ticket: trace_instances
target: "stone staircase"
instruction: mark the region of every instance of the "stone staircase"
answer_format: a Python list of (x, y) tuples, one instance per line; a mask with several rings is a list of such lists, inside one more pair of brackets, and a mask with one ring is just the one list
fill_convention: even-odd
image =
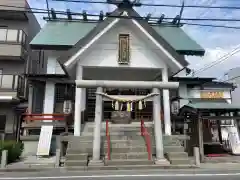
[[(109, 127), (110, 135), (110, 147), (111, 149), (110, 160), (108, 160), (107, 155), (107, 142), (105, 134), (105, 125), (103, 122), (102, 129), (102, 146), (101, 151), (102, 159), (104, 163), (104, 167), (96, 167), (96, 170), (101, 169), (127, 169), (135, 167), (137, 168), (144, 167), (148, 168), (151, 167), (155, 167), (154, 162), (156, 152), (155, 147), (155, 139), (153, 135), (153, 132), (152, 124), (146, 125), (149, 133), (151, 134), (152, 160), (148, 160), (148, 155), (145, 140), (140, 134), (140, 127), (139, 123), (134, 124), (112, 125)], [(72, 137), (68, 144), (65, 165), (68, 168), (88, 168), (89, 159), (90, 161), (92, 156), (93, 138), (93, 132), (94, 128), (93, 124), (87, 124), (85, 127), (81, 137)], [(184, 152), (184, 149), (181, 145), (180, 140), (178, 140), (178, 136), (163, 136), (164, 149), (164, 153), (167, 160), (174, 166), (176, 165), (191, 166), (191, 163), (186, 152)]]
[[(146, 148), (146, 144), (143, 138), (139, 135), (133, 134), (134, 135), (129, 135), (111, 136), (111, 152), (110, 156), (111, 158), (112, 159), (108, 160), (106, 155), (105, 160), (105, 165), (110, 166), (118, 166), (118, 167), (131, 165), (129, 166), (138, 165), (145, 165), (147, 166), (153, 164), (153, 160), (148, 160), (148, 153)], [(104, 151), (107, 156), (107, 141), (105, 141), (104, 146)]]
[(91, 136), (86, 136), (76, 137), (72, 136), (69, 141), (66, 154), (65, 167), (84, 167), (88, 165), (89, 157), (92, 153), (92, 141), (93, 137)]
[[(179, 140), (181, 135), (173, 135), (171, 136), (163, 135), (163, 145), (165, 158), (169, 161), (171, 165), (187, 165), (192, 166), (192, 163), (189, 157), (188, 158), (188, 153), (187, 153), (182, 145), (180, 140)], [(153, 155), (154, 157), (156, 153), (155, 143), (154, 128), (148, 130), (151, 134), (151, 136), (152, 142), (151, 140)]]
[(189, 158), (187, 153), (185, 152), (184, 148), (181, 144), (180, 139), (179, 141), (178, 136), (163, 136), (163, 139), (164, 153), (166, 157), (169, 161), (171, 165), (190, 165), (192, 164)]

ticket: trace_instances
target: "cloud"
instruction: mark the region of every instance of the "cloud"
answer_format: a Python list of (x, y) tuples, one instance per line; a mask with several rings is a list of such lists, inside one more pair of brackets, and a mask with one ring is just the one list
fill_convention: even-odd
[[(195, 57), (185, 57), (190, 63), (190, 67), (197, 70), (212, 62), (217, 60), (219, 56), (220, 56), (229, 52), (235, 47), (239, 44), (240, 30), (223, 28), (207, 27), (194, 26), (190, 25), (185, 25), (183, 28), (187, 33), (203, 47), (206, 49), (206, 54), (203, 58)], [(212, 9), (190, 8), (185, 8), (183, 14), (183, 18), (233, 18), (238, 19), (240, 16), (240, 10), (224, 9)], [(115, 7), (111, 5), (99, 4), (89, 4), (51, 1), (49, 0), (49, 4), (50, 8), (54, 8), (56, 10), (63, 10), (70, 9), (74, 12), (81, 12), (85, 10), (90, 13), (98, 13), (102, 10), (106, 12), (112, 11)], [(198, 75), (203, 76), (214, 76), (218, 77), (225, 73), (229, 69), (240, 65), (240, 61), (237, 60), (240, 58), (240, 52), (227, 60), (205, 71), (204, 71)], [(164, 13), (166, 17), (174, 17), (180, 12), (180, 8), (158, 7), (148, 7), (144, 6), (136, 9), (140, 14), (144, 16), (150, 12), (154, 17), (159, 16)], [(240, 7), (240, 1), (234, 0), (185, 0), (185, 5), (194, 5), (217, 6), (229, 6)], [(232, 26), (240, 26), (240, 22), (218, 22), (200, 21), (202, 22), (194, 21), (182, 21), (188, 23), (195, 23)], [(142, 3), (161, 4), (168, 4), (181, 5), (182, 0), (171, 0), (173, 1), (165, 0), (160, 1), (158, 0), (141, 0)], [(34, 8), (41, 8), (46, 9), (46, 5), (45, 0), (28, 0), (31, 7)], [(43, 15), (36, 14), (40, 24), (44, 24), (44, 21), (42, 19)]]
[[(206, 77), (214, 76), (215, 77), (220, 77), (224, 74), (230, 69), (237, 66), (240, 66), (240, 60), (239, 62), (240, 57), (240, 53), (235, 53), (238, 51), (234, 50), (240, 47), (240, 46), (231, 46), (226, 49), (220, 48), (206, 49), (206, 53), (204, 57), (203, 58), (199, 58), (189, 57), (189, 61), (193, 62), (191, 66), (189, 67), (195, 69), (195, 73), (198, 77), (200, 75)], [(228, 53), (231, 52), (233, 53)]]

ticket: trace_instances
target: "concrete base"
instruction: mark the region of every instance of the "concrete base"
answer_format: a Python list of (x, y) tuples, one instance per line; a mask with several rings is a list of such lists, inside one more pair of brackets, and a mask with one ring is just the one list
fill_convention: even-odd
[(153, 162), (157, 165), (161, 165), (165, 166), (170, 165), (170, 162), (164, 158), (165, 159), (155, 159), (155, 162)]
[(88, 164), (88, 166), (104, 166), (104, 162), (101, 160), (95, 161), (97, 160), (91, 160)]

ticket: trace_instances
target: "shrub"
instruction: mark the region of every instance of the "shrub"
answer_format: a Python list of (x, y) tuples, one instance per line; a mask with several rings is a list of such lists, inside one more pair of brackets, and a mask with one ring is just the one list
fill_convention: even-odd
[[(24, 146), (23, 148), (23, 143), (14, 141), (0, 141), (0, 151), (2, 152), (2, 150), (7, 150), (8, 152), (8, 163), (14, 162), (15, 161), (19, 159), (22, 153)], [(0, 155), (1, 156), (2, 153)]]

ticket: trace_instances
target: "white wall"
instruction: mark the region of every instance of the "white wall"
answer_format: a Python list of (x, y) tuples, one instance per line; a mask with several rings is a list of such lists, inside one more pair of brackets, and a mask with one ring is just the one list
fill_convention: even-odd
[(188, 95), (187, 85), (182, 83), (180, 83), (178, 91), (179, 92), (179, 96), (182, 98), (187, 98), (185, 99), (181, 99), (180, 98), (179, 105), (180, 108), (187, 104), (188, 104), (189, 100), (187, 99)]
[[(120, 67), (143, 68), (166, 68), (166, 63), (164, 62), (164, 58), (159, 57), (155, 52), (159, 50), (151, 44), (151, 41), (146, 38), (145, 35), (132, 24), (125, 24), (125, 22), (120, 21), (111, 29), (105, 34), (91, 47), (84, 52), (79, 59), (79, 65), (82, 66), (108, 67)], [(130, 34), (130, 65), (118, 65), (118, 35), (122, 33), (123, 34)]]
[(228, 73), (227, 74), (227, 79), (228, 79), (230, 83), (235, 83), (233, 84), (237, 86), (238, 87), (234, 89), (234, 92), (233, 90), (231, 94), (232, 96), (232, 104), (239, 104), (240, 102), (240, 67), (238, 67), (236, 68), (230, 69)]
[(55, 52), (48, 52), (47, 65), (47, 74), (58, 74), (62, 75), (65, 74), (65, 73), (57, 60), (57, 59), (59, 56), (59, 54)]

